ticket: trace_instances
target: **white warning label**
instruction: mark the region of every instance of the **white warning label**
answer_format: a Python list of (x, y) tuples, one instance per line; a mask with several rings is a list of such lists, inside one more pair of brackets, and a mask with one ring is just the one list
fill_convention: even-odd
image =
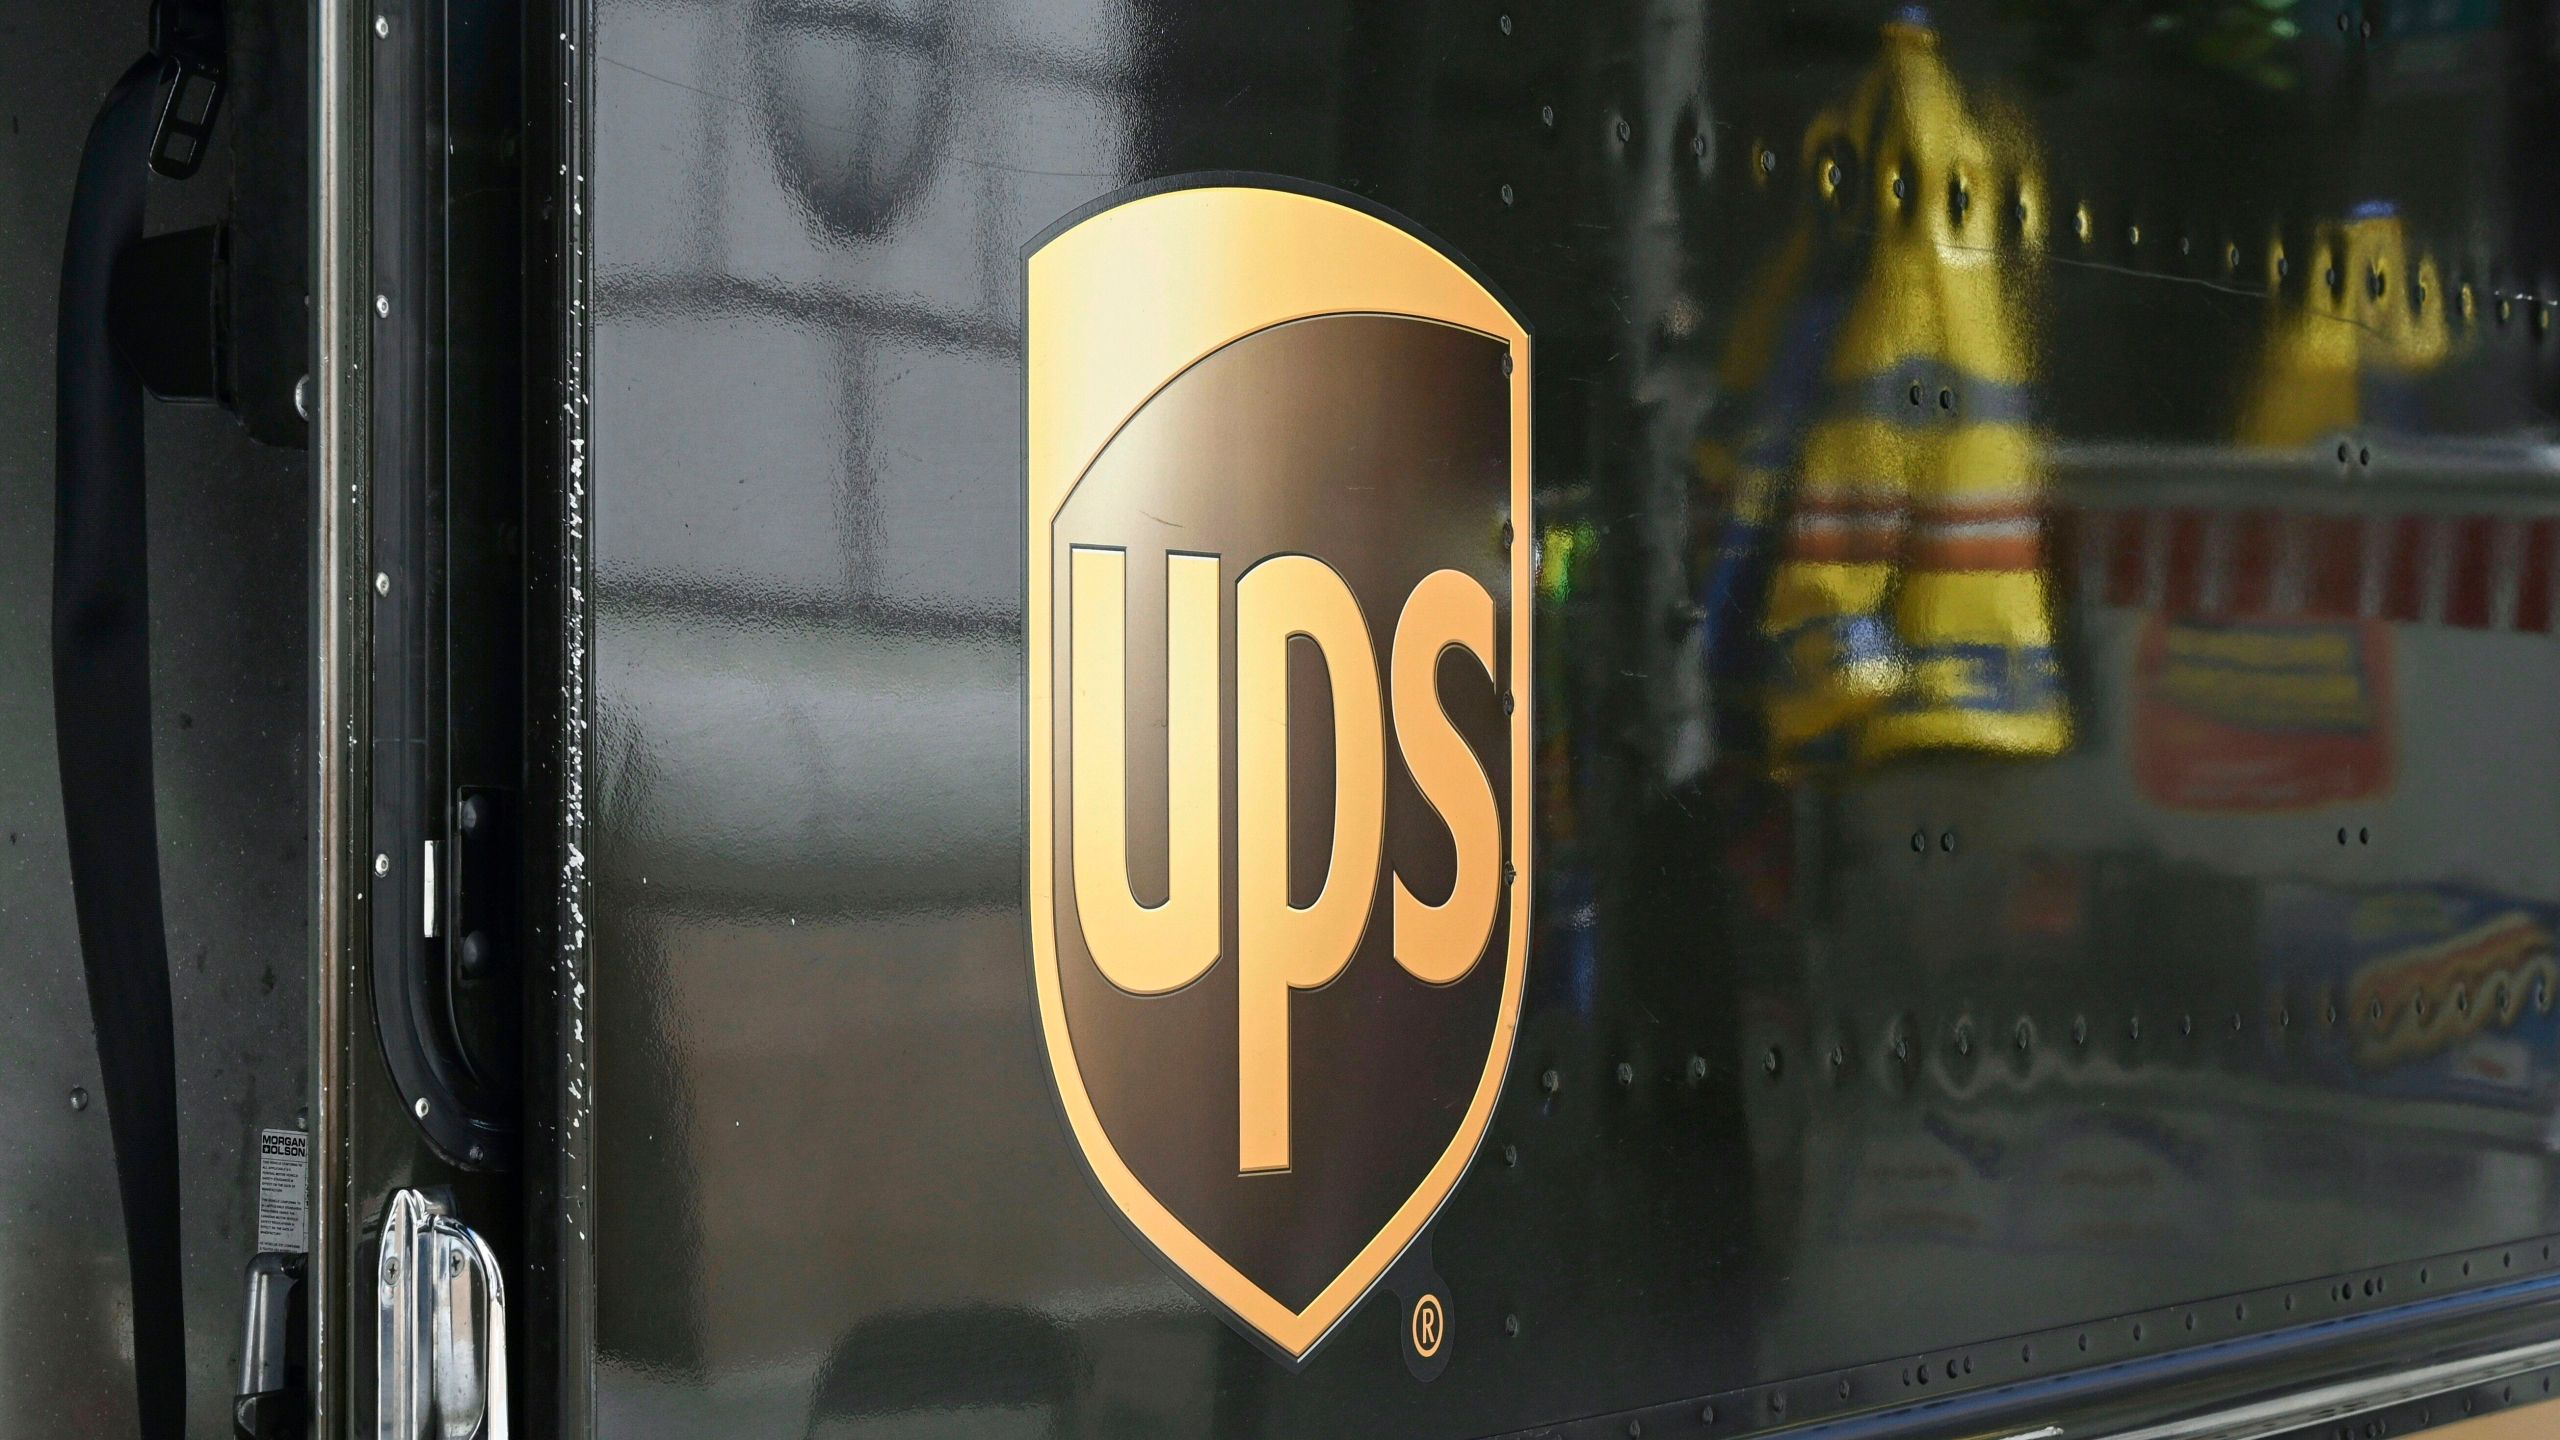
[(262, 1251), (301, 1253), (307, 1249), (307, 1210), (308, 1138), (301, 1130), (266, 1129), (259, 1132), (258, 1247)]

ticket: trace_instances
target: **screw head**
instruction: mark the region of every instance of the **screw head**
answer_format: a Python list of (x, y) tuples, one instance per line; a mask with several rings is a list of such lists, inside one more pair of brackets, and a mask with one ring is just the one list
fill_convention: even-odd
[(89, 1095), (85, 1088), (75, 1086), (70, 1090), (68, 1098), (70, 1109), (76, 1113), (85, 1111), (89, 1104)]
[(427, 1098), (421, 1097), (414, 1102), (413, 1113), (416, 1117), (422, 1120), (430, 1114), (430, 1106)]
[(382, 318), (387, 318), (390, 312), (390, 305), (386, 295), (377, 294), (375, 305), (377, 315)]
[(390, 28), (386, 16), (377, 15), (374, 24), (374, 31), (378, 38), (387, 38)]
[(390, 868), (390, 862), (387, 854), (379, 853), (374, 857), (373, 868), (374, 874), (378, 877), (387, 876)]
[(390, 582), (387, 572), (378, 572), (373, 581), (377, 594), (387, 596), (390, 588)]

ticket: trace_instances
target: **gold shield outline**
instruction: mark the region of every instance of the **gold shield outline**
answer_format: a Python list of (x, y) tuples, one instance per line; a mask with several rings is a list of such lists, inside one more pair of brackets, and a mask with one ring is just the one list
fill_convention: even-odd
[[(1185, 1277), (1294, 1361), (1302, 1360), (1379, 1282), (1456, 1188), (1484, 1135), (1515, 1043), (1528, 942), (1532, 813), (1530, 382), (1530, 336), (1498, 296), (1432, 241), (1366, 207), (1291, 188), (1213, 181), (1112, 199), (1037, 242), (1027, 256), (1026, 358), (1029, 915), (1038, 1012), (1053, 1081), (1077, 1147), (1120, 1216)], [(1051, 540), (1058, 511), (1104, 447), (1151, 397), (1210, 354), (1241, 338), (1290, 321), (1340, 313), (1396, 316), (1455, 326), (1506, 343), (1511, 358), (1510, 577), (1510, 803), (1507, 950), (1497, 1017), (1484, 1068), (1452, 1141), (1379, 1231), (1302, 1311), (1276, 1300), (1201, 1240), (1146, 1188), (1115, 1149), (1085, 1088), (1066, 1021), (1056, 946), (1052, 783), (1054, 634)]]

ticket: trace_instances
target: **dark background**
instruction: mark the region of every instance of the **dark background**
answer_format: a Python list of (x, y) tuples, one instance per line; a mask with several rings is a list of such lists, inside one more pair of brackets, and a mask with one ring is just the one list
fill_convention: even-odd
[[(2560, 665), (2545, 631), (2396, 620), (2396, 753), (2387, 789), (2314, 811), (2204, 815), (2161, 806), (2134, 782), (2130, 652), (2152, 612), (2051, 581), (2079, 727), (2069, 754), (2037, 763), (1957, 757), (1782, 779), (1727, 721), (1751, 702), (1700, 657), (1701, 542), (1728, 506), (1695, 455), (1734, 398), (1733, 329), (1814, 200), (1801, 140), (1876, 61), (1890, 6), (1495, 3), (1289, 6), (603, 0), (593, 35), (596, 1317), (599, 1428), (619, 1435), (1469, 1435), (1715, 1395), (1721, 1434), (1782, 1418), (1757, 1385), (1800, 1377), (1792, 1420), (2339, 1318), (2544, 1267), (2538, 1238), (2555, 1228), (2547, 1052), (2518, 1095), (2432, 1094), (2351, 1066), (2314, 993), (2279, 976), (2271, 892), (2445, 886), (2545, 907), (2560, 866)], [(1395, 1308), (1374, 1299), (1296, 1376), (1232, 1333), (1125, 1236), (1083, 1178), (1047, 1091), (1023, 950), (1021, 247), (1064, 214), (1144, 179), (1240, 168), (1334, 184), (1412, 217), (1489, 274), (1537, 337), (1539, 891), (1522, 1041), (1483, 1155), (1432, 1239), (1451, 1304), (1447, 1369), (1424, 1385), (1401, 1365)], [(2364, 424), (2370, 463), (2241, 434), (2235, 418), (2285, 327), (2338, 309), (2312, 260), (2353, 205), (2394, 202), (2413, 244), (2489, 296), (2548, 285), (2554, 183), (2532, 153), (2554, 117), (2551, 31), (2531, 5), (2410, 9), (2090, 2), (1938, 7), (1941, 54), (1971, 103), (2025, 140), (2058, 216), (2089, 206), (2092, 239), (2004, 249), (2021, 334), (2055, 522), (2093, 507), (2548, 519), (2552, 341), (2488, 315)], [(1877, 218), (1853, 207), (1823, 233), (1852, 271)], [(2260, 267), (2276, 239), (2301, 260), (2271, 295)], [(2212, 268), (2225, 242), (2255, 257), (2237, 280)]]

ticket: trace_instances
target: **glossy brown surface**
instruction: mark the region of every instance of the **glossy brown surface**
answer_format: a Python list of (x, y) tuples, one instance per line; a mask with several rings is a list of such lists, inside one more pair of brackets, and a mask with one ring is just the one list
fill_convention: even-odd
[[(595, 1173), (597, 1427), (619, 1435), (1475, 1435), (1568, 1420), (1725, 1433), (2129, 1364), (2551, 1274), (2560, 899), (2560, 474), (2552, 466), (2554, 183), (2534, 154), (2557, 94), (2547, 16), (2510, 7), (1946, 7), (1925, 20), (1873, 6), (723, 5), (602, 0), (592, 45), (592, 1112)], [(1056, 1118), (1032, 1008), (1024, 917), (1022, 251), (1058, 219), (1131, 183), (1242, 170), (1338, 186), (1412, 219), (1485, 272), (1536, 336), (1538, 888), (1521, 1043), (1481, 1157), (1423, 1244), (1448, 1288), (1447, 1368), (1417, 1383), (1384, 1290), (1293, 1375), (1216, 1320), (1115, 1224)]]

